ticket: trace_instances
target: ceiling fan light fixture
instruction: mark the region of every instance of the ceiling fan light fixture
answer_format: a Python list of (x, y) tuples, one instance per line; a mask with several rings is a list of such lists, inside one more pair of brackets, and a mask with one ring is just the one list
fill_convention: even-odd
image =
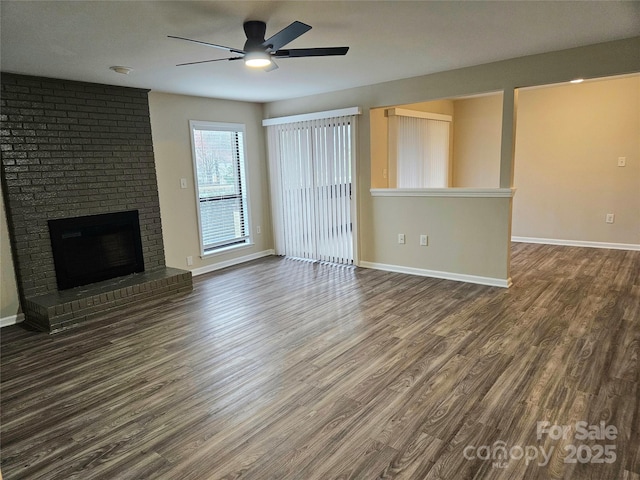
[(254, 68), (262, 68), (268, 66), (272, 63), (270, 55), (267, 52), (257, 51), (255, 52), (247, 52), (244, 57), (244, 61), (246, 66)]

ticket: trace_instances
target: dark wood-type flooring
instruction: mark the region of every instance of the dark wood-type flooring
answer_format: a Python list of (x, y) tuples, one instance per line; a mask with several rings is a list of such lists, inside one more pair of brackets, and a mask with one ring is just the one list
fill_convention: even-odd
[[(272, 257), (197, 278), (194, 293), (173, 300), (140, 305), (72, 331), (51, 336), (12, 326), (1, 330), (1, 467), (5, 479), (353, 479), (640, 479), (640, 408), (639, 389), (640, 315), (640, 252), (513, 244), (513, 288), (504, 289), (370, 270), (308, 263)], [(616, 426), (618, 433), (614, 440), (575, 440), (575, 426), (564, 441), (535, 436), (537, 421), (570, 426), (579, 421)], [(468, 446), (504, 446), (515, 453), (492, 460), (464, 459)], [(582, 446), (582, 458), (597, 458), (607, 444), (617, 457), (613, 463), (566, 463), (571, 446)], [(554, 450), (546, 466), (518, 457), (515, 447)]]

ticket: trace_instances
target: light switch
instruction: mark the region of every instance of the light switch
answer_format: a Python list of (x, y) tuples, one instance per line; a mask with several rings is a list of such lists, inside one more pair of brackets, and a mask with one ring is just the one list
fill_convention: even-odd
[(181, 178), (180, 181), (180, 185), (181, 189), (186, 189), (187, 187), (187, 179), (185, 178)]
[(617, 166), (620, 167), (625, 167), (626, 165), (626, 157), (618, 157), (618, 161)]

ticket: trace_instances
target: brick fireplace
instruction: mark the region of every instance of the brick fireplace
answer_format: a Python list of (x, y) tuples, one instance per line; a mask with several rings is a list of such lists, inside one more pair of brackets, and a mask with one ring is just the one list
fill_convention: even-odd
[[(1, 77), (0, 148), (1, 152), (3, 192), (21, 302), (27, 324), (52, 332), (77, 325), (102, 313), (143, 299), (160, 298), (192, 290), (191, 272), (166, 267), (164, 253), (148, 103), (147, 90), (2, 73)], [(138, 216), (144, 271), (62, 290), (58, 289), (49, 226), (49, 221), (134, 211)]]

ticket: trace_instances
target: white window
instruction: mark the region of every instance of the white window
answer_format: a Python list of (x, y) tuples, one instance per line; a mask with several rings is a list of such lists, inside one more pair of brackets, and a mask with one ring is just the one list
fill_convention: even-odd
[(445, 188), (449, 186), (449, 153), (450, 149), (449, 136), (451, 116), (395, 108), (387, 111), (389, 119), (389, 160), (390, 186), (397, 188)]
[(244, 124), (234, 124), (190, 121), (196, 190), (196, 196), (202, 255), (220, 250), (250, 244), (247, 193), (245, 174), (244, 135)]

